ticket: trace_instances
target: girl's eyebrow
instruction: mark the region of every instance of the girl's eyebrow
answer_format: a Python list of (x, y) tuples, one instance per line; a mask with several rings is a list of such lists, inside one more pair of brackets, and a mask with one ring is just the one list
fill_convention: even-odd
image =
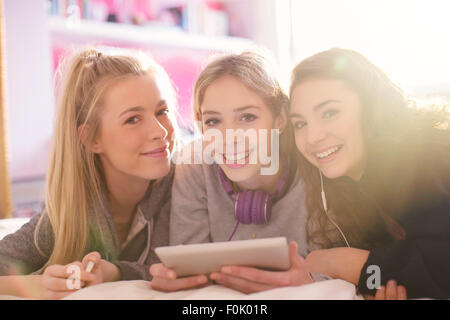
[(127, 109), (120, 114), (119, 117), (121, 117), (125, 114), (131, 112), (140, 112), (144, 111), (144, 108), (140, 106), (135, 106), (137, 107), (132, 107)]
[(250, 105), (246, 105), (248, 106), (244, 106), (233, 110), (235, 112), (241, 112), (245, 110), (253, 108), (256, 109), (260, 109), (260, 107), (258, 106)]
[[(316, 113), (318, 111), (325, 106), (330, 103), (340, 103), (343, 101), (338, 100), (331, 99), (324, 101), (320, 103), (313, 107), (313, 109)], [(289, 118), (302, 118), (304, 117), (300, 114), (296, 113), (291, 113), (289, 116)]]
[(162, 106), (167, 105), (167, 101), (165, 100), (160, 100), (157, 104), (156, 106), (157, 108)]
[[(131, 112), (141, 112), (145, 111), (145, 108), (141, 106), (136, 106), (127, 109), (120, 114), (119, 117), (121, 117), (125, 114)], [(166, 100), (161, 100), (156, 104), (156, 108), (166, 105), (168, 105), (167, 104)]]
[(313, 110), (316, 112), (326, 105), (330, 103), (335, 103), (335, 102), (339, 103), (343, 101), (338, 100), (330, 99), (325, 101), (324, 101), (320, 103), (315, 106), (314, 106)]
[[(236, 112), (241, 112), (248, 109), (260, 109), (260, 107), (259, 106), (249, 105), (247, 106), (245, 106), (234, 109), (233, 112), (238, 113)], [(202, 115), (210, 114), (214, 114), (215, 115), (220, 114), (220, 112), (207, 110), (202, 112)]]
[(214, 114), (221, 114), (218, 112), (214, 111), (210, 111), (206, 110), (208, 111), (204, 111), (203, 110), (202, 115), (212, 114), (216, 115)]
[(303, 116), (297, 113), (291, 113), (289, 116), (289, 118), (303, 118)]

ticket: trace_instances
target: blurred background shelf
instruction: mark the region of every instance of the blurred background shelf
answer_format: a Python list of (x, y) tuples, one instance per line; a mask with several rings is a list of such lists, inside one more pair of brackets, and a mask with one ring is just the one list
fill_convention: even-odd
[(93, 43), (106, 42), (112, 42), (118, 45), (140, 45), (144, 46), (155, 45), (161, 45), (166, 47), (183, 48), (187, 48), (211, 51), (236, 51), (241, 50), (246, 47), (250, 48), (254, 46), (253, 42), (247, 39), (235, 37), (226, 37), (208, 36), (197, 34), (190, 34), (177, 27), (152, 25), (138, 26), (127, 24), (123, 24), (82, 20), (75, 22), (65, 19), (49, 17), (48, 24), (52, 39), (55, 43), (81, 44), (89, 42)]

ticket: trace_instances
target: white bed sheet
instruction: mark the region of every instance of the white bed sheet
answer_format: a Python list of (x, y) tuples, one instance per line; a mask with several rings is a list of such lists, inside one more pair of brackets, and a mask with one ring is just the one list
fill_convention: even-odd
[(355, 285), (342, 280), (334, 279), (336, 280), (328, 280), (302, 286), (294, 287), (286, 287), (253, 294), (244, 294), (228, 288), (218, 285), (213, 285), (199, 289), (187, 290), (170, 293), (166, 293), (154, 290), (149, 287), (150, 282), (142, 281), (122, 281), (110, 283), (106, 283), (95, 286), (82, 289), (65, 298), (67, 300), (360, 300), (362, 298), (356, 294)]
[[(248, 295), (236, 291), (219, 285), (213, 285), (199, 289), (187, 290), (171, 293), (166, 293), (152, 290), (149, 285), (151, 283), (144, 281), (122, 281), (110, 283), (106, 283), (91, 287), (82, 289), (65, 298), (68, 300), (122, 300), (128, 299), (135, 300), (317, 300), (345, 300), (362, 299), (356, 292), (354, 285), (342, 280), (335, 279), (318, 282), (312, 284), (296, 287), (286, 287)], [(30, 218), (16, 218), (0, 220), (0, 241), (8, 234), (15, 232), (24, 224), (28, 222)], [(0, 299), (20, 299), (16, 297), (4, 296), (0, 296)]]

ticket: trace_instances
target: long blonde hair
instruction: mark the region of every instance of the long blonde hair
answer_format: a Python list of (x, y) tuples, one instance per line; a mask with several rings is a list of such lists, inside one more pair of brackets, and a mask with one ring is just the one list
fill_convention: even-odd
[[(103, 193), (104, 183), (102, 166), (99, 157), (90, 150), (90, 146), (97, 133), (100, 124), (99, 115), (101, 108), (102, 95), (112, 83), (129, 76), (139, 76), (150, 74), (158, 77), (169, 91), (170, 95), (168, 103), (170, 108), (174, 109), (176, 103), (175, 93), (169, 78), (163, 68), (147, 56), (141, 53), (125, 54), (105, 54), (95, 49), (88, 49), (75, 54), (72, 58), (61, 64), (63, 70), (62, 89), (58, 105), (59, 106), (50, 158), (46, 189), (45, 208), (34, 235), (34, 241), (41, 254), (45, 255), (39, 248), (39, 237), (43, 218), (47, 216), (52, 228), (54, 239), (53, 251), (49, 257), (46, 266), (54, 264), (66, 264), (77, 260), (81, 260), (92, 241), (92, 229), (101, 230), (98, 225), (98, 219), (90, 219), (90, 213), (94, 212), (97, 217), (101, 210), (105, 210)], [(82, 143), (78, 129), (82, 125), (88, 129)]]

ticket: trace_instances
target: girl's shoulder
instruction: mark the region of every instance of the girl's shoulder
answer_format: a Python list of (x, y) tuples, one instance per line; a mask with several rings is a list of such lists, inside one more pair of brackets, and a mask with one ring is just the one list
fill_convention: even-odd
[(201, 160), (197, 161), (187, 161), (174, 164), (174, 184), (200, 184), (217, 183), (219, 180), (218, 173), (219, 167), (216, 162), (210, 161)]
[(403, 156), (404, 160), (401, 160), (402, 155), (398, 153), (398, 168), (406, 164), (411, 161), (414, 165), (415, 180), (425, 182), (427, 181), (434, 182), (437, 178), (442, 181), (448, 186), (450, 185), (450, 130), (433, 129), (425, 132), (416, 133), (409, 137), (407, 141), (404, 143), (406, 151)]
[(367, 178), (363, 184), (378, 197), (388, 204), (388, 208), (395, 208), (394, 212), (413, 211), (420, 207), (427, 207), (450, 197), (450, 130), (435, 130), (424, 132), (413, 132), (401, 140), (391, 145), (387, 145), (383, 152), (379, 153), (378, 161), (373, 161)]
[(388, 180), (397, 180), (401, 179), (414, 180), (427, 178), (433, 172), (447, 172), (450, 165), (450, 130), (437, 130), (417, 131), (412, 130), (410, 133), (398, 139), (386, 141), (378, 142), (368, 156), (368, 166), (367, 170), (370, 177), (384, 183)]
[(437, 130), (432, 133), (426, 144), (426, 146), (422, 152), (422, 157), (421, 157), (425, 175), (423, 177), (419, 176), (419, 179), (423, 179), (434, 187), (438, 193), (445, 194), (447, 198), (450, 198), (450, 130)]
[(7, 275), (9, 267), (17, 267), (19, 274), (28, 274), (40, 269), (45, 263), (53, 250), (54, 242), (53, 230), (48, 216), (44, 213), (34, 215), (30, 220), (14, 233), (8, 235), (0, 241), (0, 274)]
[(159, 179), (152, 181), (150, 184), (146, 194), (142, 200), (139, 204), (139, 208), (140, 208), (144, 216), (147, 220), (151, 220), (157, 213), (161, 211), (164, 206), (170, 201), (171, 197), (171, 192), (174, 179), (175, 168), (173, 164), (171, 164), (170, 169), (167, 175)]

